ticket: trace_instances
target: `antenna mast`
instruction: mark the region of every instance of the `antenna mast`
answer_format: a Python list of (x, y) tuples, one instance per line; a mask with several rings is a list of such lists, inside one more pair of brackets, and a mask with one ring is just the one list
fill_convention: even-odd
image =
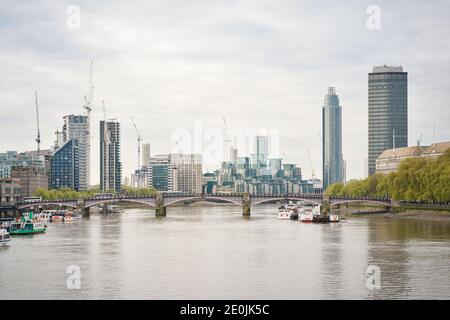
[(35, 92), (35, 105), (36, 111), (37, 129), (37, 137), (35, 140), (37, 143), (37, 154), (39, 157), (40, 153), (40, 142), (41, 144), (40, 133), (39, 116), (38, 100), (37, 91), (36, 89)]

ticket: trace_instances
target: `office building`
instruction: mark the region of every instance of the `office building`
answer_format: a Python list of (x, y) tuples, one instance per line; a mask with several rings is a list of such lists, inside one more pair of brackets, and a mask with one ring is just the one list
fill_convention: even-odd
[(17, 165), (11, 167), (11, 178), (19, 179), (22, 192), (22, 196), (27, 197), (34, 196), (36, 191), (39, 189), (48, 189), (49, 181), (47, 171), (44, 166), (32, 165)]
[(369, 175), (375, 174), (376, 169), (376, 160), (385, 150), (389, 149), (407, 147), (408, 143), (408, 95), (407, 72), (404, 72), (402, 67), (386, 66), (378, 66), (373, 68), (373, 72), (368, 74), (368, 109), (369, 113), (368, 122), (368, 167)]
[(20, 180), (15, 178), (0, 178), (0, 203), (4, 205), (9, 205), (7, 204), (13, 205), (18, 202), (20, 202), (22, 195), (22, 191), (21, 187)]
[(202, 179), (203, 175), (202, 170), (202, 159), (200, 154), (170, 154), (170, 162), (172, 166), (177, 172), (177, 186), (178, 190), (182, 192), (193, 193), (202, 193)]
[(148, 186), (154, 188), (159, 191), (178, 191), (176, 184), (177, 180), (177, 175), (171, 164), (169, 155), (157, 155), (150, 158), (148, 166)]
[(267, 166), (268, 154), (268, 137), (266, 136), (255, 136), (254, 143), (254, 152), (252, 155), (252, 168), (257, 169), (264, 168)]
[(338, 96), (334, 87), (328, 87), (328, 93), (325, 97), (322, 109), (322, 133), (323, 170), (323, 189), (325, 190), (330, 185), (339, 182), (343, 182), (343, 174), (344, 172), (342, 150), (342, 109), (340, 105)]

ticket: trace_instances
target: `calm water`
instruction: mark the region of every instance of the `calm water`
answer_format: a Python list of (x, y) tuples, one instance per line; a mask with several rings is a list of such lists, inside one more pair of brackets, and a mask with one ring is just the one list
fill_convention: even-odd
[[(319, 225), (277, 220), (275, 206), (264, 206), (253, 208), (251, 219), (243, 219), (240, 208), (215, 206), (211, 207), (184, 207), (170, 208), (166, 218), (155, 218), (152, 211), (141, 209), (128, 209), (123, 213), (106, 216), (98, 215), (68, 224), (50, 224), (46, 234), (18, 237), (14, 237), (9, 246), (0, 250), (0, 299), (34, 298), (93, 299), (117, 298), (122, 299), (275, 299), (347, 299), (450, 298), (450, 223), (378, 218), (360, 218), (337, 224)], [(366, 268), (370, 265), (378, 265), (381, 271), (381, 288), (371, 290), (366, 287)], [(67, 290), (66, 281), (69, 275), (66, 271), (71, 264), (81, 268), (81, 289)]]

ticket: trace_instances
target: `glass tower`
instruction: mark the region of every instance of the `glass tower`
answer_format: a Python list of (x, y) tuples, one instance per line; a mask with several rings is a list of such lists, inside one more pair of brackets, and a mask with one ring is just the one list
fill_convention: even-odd
[(408, 143), (408, 113), (407, 90), (407, 72), (403, 72), (403, 67), (383, 66), (373, 67), (373, 72), (368, 74), (368, 107), (369, 111), (368, 124), (369, 131), (368, 136), (368, 170), (369, 175), (374, 174), (376, 169), (376, 158), (385, 150), (400, 147), (406, 147)]
[(330, 185), (339, 182), (343, 182), (343, 167), (342, 144), (342, 109), (339, 104), (339, 100), (334, 87), (328, 87), (328, 94), (325, 96), (324, 103), (322, 110), (322, 121), (323, 129), (322, 127), (323, 145), (323, 189), (325, 190)]

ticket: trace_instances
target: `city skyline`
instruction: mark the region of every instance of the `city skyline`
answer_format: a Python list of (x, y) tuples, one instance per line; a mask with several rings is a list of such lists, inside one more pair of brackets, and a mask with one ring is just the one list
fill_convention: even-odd
[[(266, 4), (259, 7), (248, 3), (238, 4), (232, 9), (220, 3), (204, 7), (200, 1), (191, 5), (177, 4), (177, 9), (162, 11), (153, 3), (136, 10), (130, 5), (116, 5), (113, 9), (102, 5), (85, 3), (80, 5), (82, 22), (80, 30), (69, 30), (66, 25), (66, 5), (44, 2), (20, 9), (13, 3), (5, 4), (1, 21), (16, 21), (22, 27), (13, 29), (6, 23), (0, 26), (0, 31), (4, 36), (0, 61), (4, 68), (5, 77), (1, 80), (4, 100), (1, 114), (5, 124), (0, 134), (1, 150), (35, 150), (34, 89), (39, 90), (42, 150), (53, 145), (53, 133), (64, 114), (83, 114), (83, 96), (88, 92), (89, 61), (94, 60), (94, 99), (90, 133), (98, 133), (98, 123), (102, 116), (99, 99), (106, 99), (109, 114), (117, 116), (122, 125), (122, 153), (129, 155), (124, 161), (123, 173), (127, 176), (136, 169), (137, 157), (134, 128), (128, 118), (133, 114), (144, 141), (152, 144), (152, 154), (170, 153), (172, 148), (171, 133), (178, 128), (192, 130), (194, 121), (200, 120), (207, 127), (221, 126), (221, 116), (226, 115), (230, 128), (280, 128), (280, 147), (290, 162), (300, 164), (306, 176), (311, 176), (307, 150), (310, 150), (315, 173), (321, 172), (321, 108), (323, 86), (336, 86), (345, 102), (343, 117), (343, 152), (347, 161), (347, 179), (363, 177), (368, 148), (367, 75), (374, 65), (402, 64), (409, 73), (409, 145), (413, 145), (422, 133), (424, 145), (449, 139), (446, 130), (450, 125), (448, 105), (450, 101), (445, 84), (449, 82), (448, 58), (445, 54), (449, 36), (444, 11), (434, 12), (424, 1), (411, 6), (404, 2), (394, 4), (384, 1), (379, 2), (382, 15), (381, 30), (369, 30), (366, 25), (367, 6), (356, 1), (342, 9), (338, 4), (302, 3)], [(98, 184), (98, 137), (94, 134), (91, 142), (92, 184)], [(419, 25), (427, 24), (433, 34), (415, 32), (417, 21), (410, 22), (409, 16), (419, 17)], [(191, 15), (172, 24), (173, 20), (188, 9), (192, 9)], [(217, 168), (221, 164), (205, 164), (205, 171)], [(18, 127), (22, 129), (11, 139), (7, 134)], [(331, 42), (326, 51), (321, 49), (324, 41)], [(216, 21), (209, 20), (209, 15), (219, 13)], [(413, 33), (415, 41), (402, 41)], [(49, 34), (45, 39), (36, 35)], [(322, 23), (330, 19), (337, 23)], [(450, 6), (442, 1), (441, 7)]]

